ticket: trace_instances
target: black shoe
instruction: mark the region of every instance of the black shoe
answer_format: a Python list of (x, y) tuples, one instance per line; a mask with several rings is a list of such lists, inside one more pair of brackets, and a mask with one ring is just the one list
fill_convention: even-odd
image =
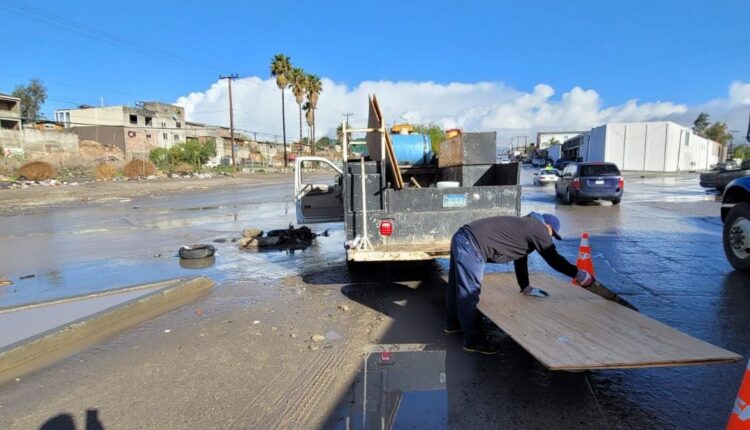
[(464, 345), (463, 349), (467, 352), (471, 352), (483, 354), (488, 355), (494, 355), (500, 352), (500, 348), (498, 346), (485, 341), (481, 343), (476, 345)]
[(444, 329), (445, 333), (450, 335), (454, 334), (461, 333), (464, 331), (460, 326), (446, 325)]

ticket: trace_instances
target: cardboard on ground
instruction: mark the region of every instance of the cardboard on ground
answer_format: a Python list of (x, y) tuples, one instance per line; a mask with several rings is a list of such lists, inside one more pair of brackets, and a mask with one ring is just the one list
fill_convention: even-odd
[(667, 326), (649, 317), (602, 298), (564, 280), (544, 274), (531, 274), (531, 284), (550, 292), (550, 297), (543, 299), (529, 297), (519, 293), (514, 273), (486, 273), (482, 285), (479, 307), (481, 312), (494, 322), (513, 339), (550, 370), (578, 370), (678, 366), (736, 362), (742, 357), (730, 351), (712, 345)]

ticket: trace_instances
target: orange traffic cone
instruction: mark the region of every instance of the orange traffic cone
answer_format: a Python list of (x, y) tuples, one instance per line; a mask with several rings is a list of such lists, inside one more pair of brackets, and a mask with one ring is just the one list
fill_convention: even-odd
[(750, 361), (749, 361), (734, 405), (726, 429), (729, 430), (750, 430)]
[[(581, 237), (581, 241), (577, 258), (576, 265), (579, 270), (584, 270), (588, 272), (593, 276), (595, 276), (592, 257), (592, 253), (589, 241), (589, 237), (588, 233), (584, 232)], [(578, 285), (574, 279), (572, 281), (573, 285)]]

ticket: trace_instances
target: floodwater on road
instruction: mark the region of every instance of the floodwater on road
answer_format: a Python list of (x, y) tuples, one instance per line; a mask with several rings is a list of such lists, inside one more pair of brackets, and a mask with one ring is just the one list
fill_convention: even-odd
[[(12, 285), (0, 288), (0, 308), (173, 278), (204, 274), (219, 282), (243, 279), (279, 279), (306, 265), (322, 264), (330, 258), (341, 260), (343, 233), (341, 225), (321, 225), (319, 232), (330, 229), (330, 237), (320, 237), (309, 249), (294, 251), (309, 258), (289, 259), (290, 251), (277, 250), (267, 251), (239, 250), (236, 241), (244, 228), (257, 227), (267, 230), (285, 228), (296, 220), (289, 186), (285, 184), (251, 188), (239, 192), (235, 190), (156, 198), (141, 198), (88, 207), (78, 206), (63, 210), (40, 211), (36, 214), (0, 218), (0, 273), (12, 281)], [(201, 268), (203, 261), (181, 260), (177, 253), (180, 246), (196, 243), (210, 243), (217, 248), (215, 258)]]
[[(485, 357), (462, 352), (460, 337), (443, 334), (445, 259), (430, 264), (401, 265), (374, 270), (366, 275), (350, 275), (345, 271), (341, 224), (312, 225), (317, 233), (330, 228), (331, 236), (318, 238), (310, 248), (293, 253), (282, 251), (256, 252), (239, 250), (232, 239), (239, 237), (243, 228), (277, 229), (295, 221), (291, 183), (197, 194), (185, 194), (38, 211), (29, 215), (0, 218), (0, 273), (15, 283), (0, 289), (0, 308), (179, 276), (208, 275), (223, 289), (250, 279), (259, 281), (251, 296), (233, 296), (233, 300), (255, 300), (271, 293), (290, 276), (299, 276), (307, 286), (339, 289), (345, 296), (383, 316), (383, 327), (368, 338), (372, 349), (348, 353), (364, 357), (360, 373), (330, 413), (326, 426), (337, 428), (374, 428), (385, 422), (420, 428), (466, 427), (519, 428), (723, 428), (732, 406), (746, 362), (724, 365), (569, 373), (548, 371), (498, 328), (489, 326), (490, 335), (503, 346), (499, 356)], [(554, 212), (562, 221), (561, 253), (574, 260), (582, 231), (590, 234), (596, 275), (601, 282), (624, 296), (648, 316), (698, 338), (739, 353), (747, 360), (750, 350), (750, 275), (733, 271), (723, 254), (717, 196), (700, 188), (696, 174), (643, 177), (627, 174), (622, 204), (597, 203), (569, 206), (556, 202), (553, 186), (533, 187), (531, 169), (524, 169), (522, 211)], [(195, 269), (182, 267), (176, 251), (182, 244), (213, 243), (217, 248), (216, 258), (209, 266)], [(540, 257), (530, 257), (530, 270), (551, 271)], [(512, 271), (512, 265), (487, 264), (487, 271)], [(426, 345), (419, 351), (404, 345)], [(373, 353), (379, 347), (390, 354)]]

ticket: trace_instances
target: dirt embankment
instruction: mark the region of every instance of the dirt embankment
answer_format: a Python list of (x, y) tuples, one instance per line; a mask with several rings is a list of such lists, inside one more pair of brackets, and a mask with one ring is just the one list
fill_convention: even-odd
[(240, 174), (236, 177), (219, 176), (210, 178), (180, 178), (176, 179), (164, 178), (153, 180), (107, 181), (81, 183), (77, 185), (66, 185), (17, 189), (0, 189), (0, 216), (7, 216), (27, 213), (49, 207), (78, 202), (104, 202), (144, 196), (157, 196), (185, 192), (206, 192), (215, 189), (222, 189), (267, 183), (280, 182), (287, 182), (292, 186), (292, 172), (287, 173), (262, 173)]

